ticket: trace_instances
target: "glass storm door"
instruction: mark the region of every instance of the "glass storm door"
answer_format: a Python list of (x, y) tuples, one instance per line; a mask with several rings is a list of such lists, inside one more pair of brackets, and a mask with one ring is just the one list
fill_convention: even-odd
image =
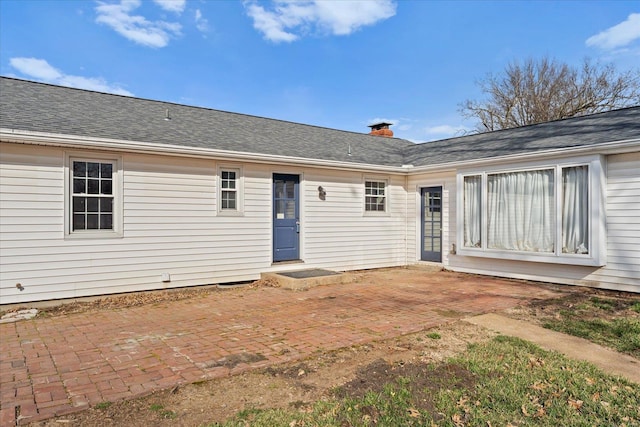
[(299, 234), (300, 230), (299, 213), (299, 175), (273, 174), (273, 262), (295, 260), (299, 260)]
[(442, 250), (442, 187), (429, 187), (421, 189), (421, 260), (427, 261), (442, 262), (441, 254)]

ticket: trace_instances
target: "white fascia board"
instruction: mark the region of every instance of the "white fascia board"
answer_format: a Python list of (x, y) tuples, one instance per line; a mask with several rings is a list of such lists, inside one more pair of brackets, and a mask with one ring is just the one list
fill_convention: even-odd
[(521, 162), (541, 158), (556, 158), (592, 154), (608, 155), (609, 154), (621, 154), (640, 150), (640, 138), (628, 139), (630, 140), (614, 141), (609, 143), (597, 144), (586, 146), (552, 149), (530, 153), (518, 154), (487, 158), (483, 158), (457, 162), (453, 162), (424, 166), (414, 167), (408, 170), (409, 175), (431, 172), (436, 172), (449, 171), (483, 165), (491, 165), (505, 163)]
[(153, 143), (121, 140), (46, 133), (0, 128), (0, 141), (36, 145), (58, 146), (64, 148), (101, 150), (186, 157), (209, 158), (265, 164), (277, 164), (307, 166), (330, 169), (383, 172), (404, 175), (408, 171), (403, 167), (397, 167), (378, 165), (295, 157), (255, 153), (238, 152), (234, 151)]

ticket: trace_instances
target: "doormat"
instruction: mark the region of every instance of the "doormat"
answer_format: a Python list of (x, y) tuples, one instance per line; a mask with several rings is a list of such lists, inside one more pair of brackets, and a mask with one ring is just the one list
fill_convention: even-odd
[(326, 276), (339, 275), (340, 273), (335, 272), (327, 270), (319, 269), (309, 269), (307, 270), (296, 271), (290, 272), (278, 272), (277, 274), (287, 277), (295, 279), (302, 279), (320, 277)]

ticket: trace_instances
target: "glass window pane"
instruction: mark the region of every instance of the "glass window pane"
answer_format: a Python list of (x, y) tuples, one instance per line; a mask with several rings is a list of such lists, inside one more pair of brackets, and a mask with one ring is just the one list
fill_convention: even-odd
[(113, 228), (112, 219), (112, 215), (110, 214), (101, 214), (100, 217), (100, 229), (111, 229)]
[(86, 193), (86, 181), (85, 179), (81, 179), (75, 178), (77, 179), (73, 179), (73, 193), (77, 194)]
[(288, 181), (290, 182), (286, 182), (286, 196), (288, 199), (292, 199), (295, 197), (294, 193), (295, 187), (294, 182)]
[(91, 178), (99, 178), (100, 176), (100, 164), (98, 163), (88, 162), (87, 165), (87, 176)]
[(468, 176), (464, 177), (463, 188), (463, 245), (466, 247), (481, 247), (482, 242), (481, 237), (481, 186), (482, 178), (479, 174), (478, 176)]
[(112, 173), (113, 165), (109, 163), (103, 163), (100, 165), (101, 173), (101, 178), (111, 179), (112, 177)]
[(89, 230), (93, 230), (98, 229), (99, 221), (99, 215), (97, 214), (87, 214), (87, 218), (86, 229)]
[(87, 210), (86, 209), (85, 197), (73, 197), (73, 212), (76, 213), (83, 213)]
[(100, 181), (96, 179), (88, 179), (88, 184), (87, 193), (90, 194), (99, 194), (100, 185)]
[(295, 201), (293, 200), (288, 200), (286, 201), (285, 214), (285, 218), (287, 219), (291, 219), (295, 218)]
[(110, 180), (104, 180), (100, 182), (101, 188), (100, 194), (104, 194), (108, 195), (112, 194), (112, 181)]
[(87, 197), (86, 200), (87, 208), (87, 212), (97, 212), (99, 211), (98, 207), (99, 201), (99, 199), (95, 197)]
[(73, 176), (76, 177), (85, 177), (86, 175), (86, 162), (82, 162), (74, 161), (73, 164)]
[(498, 249), (537, 252), (553, 252), (555, 239), (554, 169), (494, 174), (488, 175), (487, 226), (487, 247), (494, 249)]
[(84, 230), (85, 228), (85, 215), (83, 214), (74, 214), (73, 217), (73, 230)]
[(276, 181), (275, 184), (275, 197), (280, 199), (283, 198), (284, 198), (284, 182), (282, 181)]
[(235, 210), (236, 208), (236, 192), (234, 191), (224, 191), (222, 192), (221, 207), (223, 209), (231, 209)]
[(588, 166), (571, 167), (562, 169), (562, 249), (562, 253), (589, 254), (589, 202), (588, 187), (589, 175)]
[(100, 201), (100, 212), (103, 213), (111, 213), (113, 210), (113, 199), (111, 198), (101, 198)]

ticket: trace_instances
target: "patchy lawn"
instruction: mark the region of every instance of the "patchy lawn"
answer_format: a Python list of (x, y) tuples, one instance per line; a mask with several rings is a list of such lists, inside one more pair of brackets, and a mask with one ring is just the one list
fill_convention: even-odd
[(640, 295), (584, 289), (558, 299), (536, 302), (510, 311), (510, 315), (537, 323), (546, 328), (583, 338), (640, 359)]

